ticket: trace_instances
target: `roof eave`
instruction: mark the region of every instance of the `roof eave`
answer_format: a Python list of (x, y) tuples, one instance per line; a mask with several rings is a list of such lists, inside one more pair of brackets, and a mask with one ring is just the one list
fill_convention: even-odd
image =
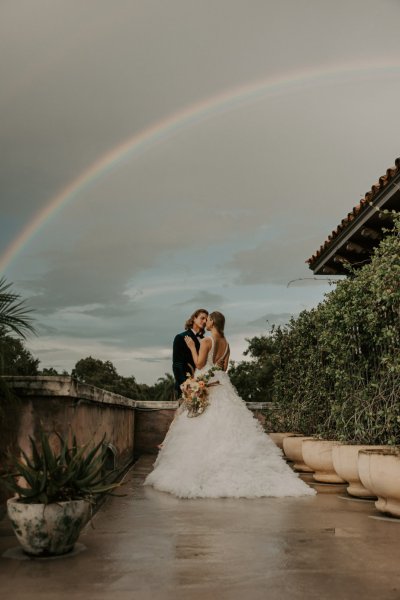
[(372, 199), (370, 204), (362, 212), (355, 216), (353, 220), (334, 238), (324, 252), (311, 263), (309, 263), (309, 267), (315, 275), (324, 275), (323, 269), (345, 243), (349, 242), (355, 232), (367, 224), (370, 219), (375, 215), (377, 210), (382, 210), (385, 206), (396, 193), (400, 191), (400, 172)]

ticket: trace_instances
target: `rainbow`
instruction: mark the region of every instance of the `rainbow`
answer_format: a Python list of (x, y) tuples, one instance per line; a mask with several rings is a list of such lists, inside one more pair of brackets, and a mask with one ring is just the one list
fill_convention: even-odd
[(391, 77), (400, 75), (400, 63), (390, 62), (383, 64), (369, 62), (360, 64), (334, 66), (289, 73), (284, 76), (260, 80), (228, 90), (193, 104), (149, 126), (115, 147), (99, 158), (51, 199), (33, 218), (9, 245), (0, 257), (0, 271), (6, 269), (17, 255), (52, 216), (56, 215), (65, 204), (71, 201), (87, 188), (106, 175), (119, 164), (147, 150), (156, 144), (161, 143), (189, 128), (197, 125), (207, 120), (269, 97), (300, 91), (306, 87), (327, 85), (366, 80), (378, 77)]

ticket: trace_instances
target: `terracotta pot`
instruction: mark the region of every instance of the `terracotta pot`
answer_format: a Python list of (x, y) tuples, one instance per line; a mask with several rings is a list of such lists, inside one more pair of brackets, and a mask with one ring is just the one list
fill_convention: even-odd
[(361, 482), (358, 470), (358, 454), (360, 450), (375, 449), (382, 449), (385, 447), (379, 446), (360, 445), (338, 444), (333, 447), (332, 452), (333, 465), (337, 475), (349, 483), (347, 490), (348, 494), (358, 497), (365, 498), (371, 498), (375, 497), (374, 493), (369, 489), (366, 488)]
[(313, 476), (316, 481), (324, 483), (344, 483), (345, 481), (335, 473), (332, 457), (332, 448), (339, 442), (322, 440), (311, 439), (302, 441), (302, 453), (304, 461), (308, 467), (315, 471)]
[(268, 433), (268, 435), (277, 446), (281, 449), (283, 449), (283, 441), (286, 437), (290, 437), (296, 435), (296, 434), (288, 432), (275, 432), (271, 433)]
[(395, 449), (378, 449), (376, 450), (360, 450), (358, 457), (358, 466), (360, 479), (362, 483), (366, 488), (371, 490), (378, 498), (375, 504), (376, 508), (380, 511), (400, 518), (400, 458), (399, 451)]
[(64, 554), (72, 550), (82, 528), (88, 522), (90, 503), (85, 500), (74, 500), (48, 504), (49, 505), (22, 503), (16, 498), (12, 498), (7, 501), (7, 511), (17, 538), (26, 553), (35, 556), (47, 556)]
[(288, 459), (294, 462), (293, 468), (300, 472), (314, 472), (311, 468), (305, 464), (302, 453), (302, 444), (304, 440), (312, 439), (314, 438), (302, 436), (294, 436), (285, 437), (283, 441), (283, 449), (285, 454)]

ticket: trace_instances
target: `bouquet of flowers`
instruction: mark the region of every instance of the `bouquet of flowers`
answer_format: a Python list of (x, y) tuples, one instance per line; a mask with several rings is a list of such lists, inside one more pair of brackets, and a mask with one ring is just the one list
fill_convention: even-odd
[(206, 408), (209, 404), (208, 396), (209, 394), (208, 388), (219, 384), (219, 381), (209, 382), (210, 379), (214, 376), (215, 372), (220, 369), (216, 367), (202, 374), (196, 376), (188, 374), (186, 381), (181, 386), (183, 401), (183, 406), (188, 412), (188, 417), (196, 417), (203, 413)]

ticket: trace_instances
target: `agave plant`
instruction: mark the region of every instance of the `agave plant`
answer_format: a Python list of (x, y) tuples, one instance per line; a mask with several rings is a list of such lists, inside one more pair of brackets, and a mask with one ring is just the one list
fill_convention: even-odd
[[(49, 440), (49, 435), (41, 430), (40, 437), (40, 445), (30, 436), (31, 452), (31, 457), (19, 447), (19, 452), (22, 458), (11, 457), (10, 471), (2, 476), (5, 486), (19, 497), (20, 502), (30, 504), (37, 503), (48, 504), (58, 502), (83, 499), (93, 502), (98, 495), (110, 492), (121, 484), (110, 482), (104, 468), (107, 460), (107, 446), (104, 438), (90, 450), (90, 443), (79, 447), (75, 436), (73, 436), (72, 446), (68, 448), (68, 441), (56, 432), (60, 445), (60, 451), (52, 450)], [(26, 481), (26, 487), (20, 484), (21, 477)]]

